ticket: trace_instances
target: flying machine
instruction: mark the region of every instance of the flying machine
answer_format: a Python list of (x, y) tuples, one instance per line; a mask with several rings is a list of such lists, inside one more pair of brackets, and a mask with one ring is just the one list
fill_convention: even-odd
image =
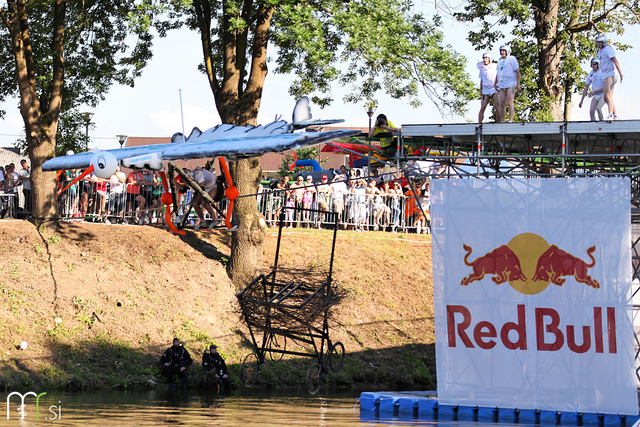
[[(182, 234), (171, 221), (170, 204), (177, 205), (174, 193), (169, 192), (169, 184), (165, 170), (165, 163), (180, 159), (212, 158), (218, 157), (227, 185), (225, 196), (229, 201), (225, 222), (226, 229), (231, 230), (235, 228), (232, 222), (234, 202), (240, 194), (234, 185), (227, 164), (227, 160), (232, 161), (259, 156), (269, 152), (281, 152), (316, 145), (322, 142), (349, 137), (359, 133), (353, 130), (339, 129), (323, 132), (294, 132), (313, 126), (319, 126), (344, 122), (344, 120), (312, 120), (308, 97), (302, 97), (295, 105), (291, 124), (277, 117), (273, 122), (263, 126), (238, 126), (227, 124), (218, 125), (203, 132), (196, 128), (186, 137), (181, 133), (174, 134), (170, 143), (105, 150), (100, 150), (57, 157), (46, 161), (42, 166), (42, 171), (53, 171), (71, 169), (85, 169), (83, 173), (57, 194), (59, 195), (72, 185), (92, 172), (99, 178), (108, 179), (115, 173), (118, 164), (130, 169), (159, 171), (165, 192), (160, 199), (166, 205), (165, 218), (172, 232)], [(177, 167), (177, 172), (187, 180), (192, 188), (203, 196), (209, 203), (213, 203), (210, 196)]]

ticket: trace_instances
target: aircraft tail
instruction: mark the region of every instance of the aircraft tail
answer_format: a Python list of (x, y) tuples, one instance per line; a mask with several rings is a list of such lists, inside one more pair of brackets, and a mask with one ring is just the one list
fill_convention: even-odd
[(344, 119), (335, 119), (323, 120), (319, 119), (313, 120), (309, 104), (311, 103), (307, 96), (304, 96), (298, 100), (295, 105), (292, 117), (291, 130), (302, 129), (312, 126), (320, 126), (344, 122)]

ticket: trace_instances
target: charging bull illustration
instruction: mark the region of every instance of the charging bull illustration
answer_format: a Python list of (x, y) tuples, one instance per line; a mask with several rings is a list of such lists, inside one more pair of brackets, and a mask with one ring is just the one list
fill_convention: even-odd
[(584, 283), (594, 288), (601, 287), (598, 281), (589, 276), (587, 271), (595, 265), (595, 257), (592, 255), (596, 248), (595, 245), (587, 249), (586, 253), (591, 259), (590, 265), (578, 258), (559, 248), (555, 245), (551, 245), (538, 259), (533, 281), (544, 281), (552, 283), (558, 286), (562, 286), (566, 280), (561, 276), (573, 276), (577, 282)]
[(526, 280), (522, 270), (519, 258), (508, 246), (503, 245), (480, 257), (471, 262), (467, 261), (473, 249), (463, 243), (463, 249), (467, 252), (464, 258), (464, 263), (473, 268), (473, 272), (469, 276), (462, 279), (461, 285), (466, 286), (471, 282), (483, 279), (485, 275), (494, 275), (491, 279), (498, 285), (508, 281), (521, 280)]

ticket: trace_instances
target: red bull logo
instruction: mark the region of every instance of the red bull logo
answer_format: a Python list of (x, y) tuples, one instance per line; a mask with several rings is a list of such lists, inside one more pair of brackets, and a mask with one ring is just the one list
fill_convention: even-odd
[(481, 280), (486, 276), (490, 276), (494, 283), (498, 285), (506, 282), (518, 292), (529, 295), (536, 294), (544, 291), (551, 283), (561, 287), (566, 281), (565, 277), (572, 277), (579, 283), (583, 283), (593, 288), (600, 288), (600, 283), (588, 274), (588, 270), (596, 265), (596, 261), (593, 255), (596, 249), (595, 245), (588, 248), (585, 253), (590, 260), (588, 263), (554, 245), (550, 245), (544, 238), (532, 233), (524, 233), (514, 237), (508, 244), (499, 247), (469, 262), (473, 248), (463, 244), (463, 248), (466, 252), (464, 259), (464, 264), (472, 268), (472, 273), (462, 279), (461, 285), (466, 286), (475, 281)]
[[(597, 353), (617, 353), (616, 316), (615, 307), (593, 307), (590, 321), (580, 324), (563, 324), (561, 313), (555, 309), (546, 307), (527, 308), (525, 304), (518, 304), (516, 318), (503, 324), (495, 324), (487, 319), (477, 320), (470, 309), (463, 305), (446, 305), (447, 334), (449, 347), (460, 346), (489, 350), (500, 344), (506, 349), (517, 350), (557, 351), (566, 348), (575, 353), (582, 354), (592, 349)], [(514, 237), (511, 241), (471, 261), (472, 247), (462, 244), (466, 253), (463, 260), (466, 265), (472, 268), (472, 272), (461, 280), (461, 285), (465, 286), (489, 276), (496, 285), (507, 283), (517, 291), (527, 295), (539, 294), (551, 284), (563, 287), (568, 277), (596, 289), (600, 289), (600, 283), (589, 275), (589, 269), (596, 265), (595, 253), (596, 245), (590, 247), (586, 250), (587, 262), (550, 243), (534, 233), (524, 233)], [(527, 329), (527, 310), (533, 310), (533, 331)]]

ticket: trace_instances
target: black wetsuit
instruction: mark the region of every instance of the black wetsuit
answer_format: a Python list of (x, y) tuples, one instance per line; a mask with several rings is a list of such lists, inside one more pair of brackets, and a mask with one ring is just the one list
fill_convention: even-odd
[[(187, 387), (188, 369), (181, 370), (180, 367), (188, 368), (193, 362), (189, 353), (182, 345), (178, 346), (173, 346), (167, 349), (160, 360), (162, 373), (167, 377), (173, 385), (175, 382), (175, 375), (179, 375), (182, 381), (183, 388)], [(165, 363), (169, 363), (169, 365), (165, 365)]]
[[(213, 371), (216, 376), (216, 380), (220, 387), (220, 396), (224, 395), (226, 391), (230, 390), (232, 384), (228, 377), (228, 372), (226, 364), (224, 360), (219, 353), (212, 353), (208, 350), (203, 353), (202, 363), (204, 371)], [(223, 376), (227, 374), (227, 378)]]

